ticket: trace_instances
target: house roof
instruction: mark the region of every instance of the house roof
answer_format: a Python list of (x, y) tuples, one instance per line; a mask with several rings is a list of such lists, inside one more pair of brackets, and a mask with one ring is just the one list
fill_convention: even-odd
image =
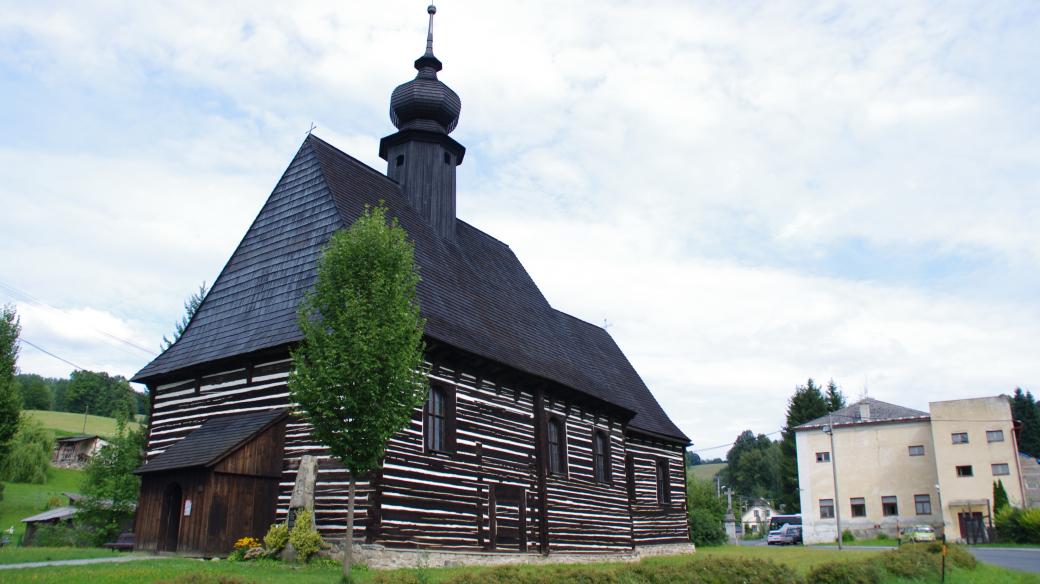
[[(865, 424), (884, 423), (889, 423), (897, 421), (918, 421), (931, 419), (928, 413), (870, 398), (865, 398), (848, 406), (795, 427), (795, 431), (821, 428), (832, 423), (834, 427)], [(861, 405), (869, 406), (869, 418), (862, 417)]]
[(72, 506), (63, 506), (54, 508), (32, 516), (21, 519), (22, 523), (30, 523), (52, 521), (60, 520), (70, 518), (79, 512), (79, 508)]
[(78, 442), (96, 439), (100, 437), (96, 435), (76, 435), (56, 439), (56, 442)]
[(134, 471), (138, 474), (188, 468), (208, 467), (214, 465), (249, 440), (287, 415), (285, 410), (270, 410), (234, 415), (220, 416), (208, 419), (201, 426), (148, 462)]
[(305, 142), (179, 340), (137, 374), (133, 381), (148, 382), (192, 366), (298, 342), (301, 337), (296, 321), (296, 307), (315, 279), (317, 258), (334, 231), (354, 223), (367, 206), (383, 202), (412, 239), (421, 279), (417, 290), (427, 338), (557, 383), (633, 413), (628, 427), (687, 444), (688, 439), (668, 417), (607, 331), (552, 308), (508, 245), (458, 219), (454, 242), (441, 237), (409, 206), (397, 183), (311, 134)]

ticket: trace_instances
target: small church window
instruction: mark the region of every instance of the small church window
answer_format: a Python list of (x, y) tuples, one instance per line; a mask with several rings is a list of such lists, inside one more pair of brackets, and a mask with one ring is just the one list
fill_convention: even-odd
[(566, 457), (565, 430), (563, 425), (558, 418), (554, 417), (549, 419), (548, 424), (548, 441), (549, 451), (548, 459), (549, 471), (554, 474), (566, 474)]
[(596, 430), (593, 435), (594, 478), (598, 482), (606, 483), (610, 481), (610, 469), (609, 440), (605, 432), (601, 430)]
[(635, 469), (635, 461), (633, 455), (627, 455), (625, 468), (626, 472), (626, 485), (629, 501), (635, 502), (636, 498)]
[(451, 156), (448, 152), (444, 152), (443, 157), (445, 165), (446, 164), (450, 164), (451, 162)]
[(404, 155), (398, 155), (396, 158), (396, 166), (401, 167), (404, 163)]
[(454, 390), (445, 386), (431, 384), (424, 413), (424, 435), (427, 451), (450, 453), (455, 450), (455, 423)]
[(658, 503), (662, 505), (670, 504), (671, 500), (671, 489), (670, 482), (669, 465), (667, 459), (658, 459), (656, 464), (657, 492)]

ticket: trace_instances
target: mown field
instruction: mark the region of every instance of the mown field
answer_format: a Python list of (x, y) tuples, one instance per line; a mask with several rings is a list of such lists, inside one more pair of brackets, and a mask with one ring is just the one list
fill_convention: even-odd
[(714, 463), (712, 464), (703, 464), (691, 467), (689, 469), (690, 474), (695, 477), (702, 480), (713, 480), (718, 473), (727, 466), (726, 463)]
[[(56, 437), (61, 437), (73, 435), (79, 435), (84, 433), (84, 414), (38, 410), (24, 410), (24, 413), (40, 421), (45, 427), (54, 431)], [(117, 426), (115, 418), (88, 415), (86, 418), (85, 433), (103, 436), (112, 436), (116, 434)], [(137, 422), (130, 422), (129, 426), (133, 428), (139, 427)]]
[[(294, 567), (276, 562), (244, 563), (179, 559), (148, 560), (119, 564), (40, 568), (0, 571), (0, 581), (13, 583), (96, 584), (169, 582), (206, 584), (224, 582), (236, 584), (285, 582), (304, 584), (332, 583), (338, 581), (340, 572), (339, 565), (327, 565)], [(729, 558), (755, 560), (769, 560), (792, 567), (802, 577), (813, 567), (830, 561), (855, 561), (881, 553), (876, 551), (844, 551), (803, 548), (727, 547), (706, 548), (691, 556), (677, 556), (644, 560), (646, 567), (672, 568), (671, 574), (684, 574), (687, 567), (692, 574), (699, 562), (711, 562), (713, 558)], [(356, 572), (359, 583), (384, 582), (445, 582), (465, 575), (468, 582), (503, 581), (487, 568), (448, 568), (440, 569), (381, 571), (360, 569)], [(1039, 584), (1040, 576), (1004, 570), (990, 566), (980, 566), (972, 571), (958, 570), (951, 573), (945, 580), (951, 584), (997, 584)], [(512, 573), (527, 576), (537, 576), (536, 580), (548, 583), (564, 578), (569, 571), (582, 570), (582, 566), (529, 566)], [(888, 578), (883, 584), (921, 584), (919, 580), (910, 581)]]

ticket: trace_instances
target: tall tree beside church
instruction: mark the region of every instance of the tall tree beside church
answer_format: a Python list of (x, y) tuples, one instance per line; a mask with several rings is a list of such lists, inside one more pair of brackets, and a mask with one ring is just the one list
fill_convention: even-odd
[(1040, 411), (1033, 395), (1028, 391), (1023, 392), (1022, 388), (1016, 388), (1011, 400), (1011, 406), (1013, 419), (1020, 421), (1022, 425), (1019, 441), (1019, 450), (1034, 457), (1040, 457)]
[(746, 497), (763, 497), (773, 500), (778, 494), (778, 458), (776, 450), (779, 445), (760, 433), (757, 437), (752, 431), (747, 430), (740, 434), (727, 454), (727, 465), (720, 474), (721, 480), (738, 495)]
[(0, 464), (6, 458), (8, 446), (18, 428), (20, 409), (20, 402), (15, 382), (17, 359), (19, 350), (18, 339), (21, 331), (19, 318), (14, 307), (10, 305), (4, 305), (0, 310)]
[(788, 404), (786, 424), (782, 433), (780, 469), (780, 493), (779, 500), (781, 508), (788, 513), (800, 512), (800, 495), (798, 477), (797, 457), (794, 428), (799, 425), (824, 415), (831, 411), (829, 402), (813, 379), (809, 378), (806, 385), (797, 387)]
[(846, 407), (846, 399), (843, 393), (832, 378), (828, 384), (825, 395), (828, 405), (829, 411), (836, 411), (845, 407)]
[(414, 410), (423, 404), (428, 389), (424, 360), (424, 344), (422, 338), (425, 322), (420, 316), (415, 290), (420, 278), (414, 263), (414, 247), (395, 220), (388, 223), (385, 207), (369, 208), (349, 229), (336, 232), (319, 260), (315, 287), (300, 305), (298, 321), (304, 338), (293, 353), (294, 369), (288, 381), (292, 399), (313, 427), (313, 435), (349, 470), (348, 513), (343, 577), (349, 582), (351, 569), (356, 477), (377, 469), (389, 438), (408, 424)]
[(208, 291), (206, 283), (202, 282), (197, 292), (191, 294), (184, 304), (185, 312), (180, 321), (175, 324), (175, 329), (171, 340), (164, 335), (161, 345), (161, 350), (166, 350), (176, 342), (185, 331), (192, 318), (204, 299)]

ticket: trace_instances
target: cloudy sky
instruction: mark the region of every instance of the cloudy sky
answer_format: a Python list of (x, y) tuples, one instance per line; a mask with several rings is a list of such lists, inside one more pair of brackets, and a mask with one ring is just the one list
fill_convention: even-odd
[[(471, 2), (444, 0), (437, 16), (434, 48), (446, 66), (440, 77), (463, 97), (463, 117), (453, 136), (469, 149), (459, 173), (458, 215), (510, 244), (554, 306), (609, 329), (672, 417), (701, 449), (729, 442), (744, 428), (768, 433), (782, 426), (787, 397), (807, 378), (835, 379), (852, 398), (862, 394), (923, 409), (929, 401), (1040, 388), (1040, 82), (1040, 6), (1035, 3), (793, 2)], [(392, 130), (386, 111), (392, 87), (411, 78), (425, 39), (424, 1), (349, 2), (2, 2), (0, 18), (0, 301), (17, 303), (26, 340), (80, 366), (129, 376), (149, 360), (182, 312), (182, 300), (203, 281), (212, 283), (314, 122), (321, 137), (381, 170), (377, 141)], [(70, 365), (23, 344), (21, 371), (67, 376)]]

